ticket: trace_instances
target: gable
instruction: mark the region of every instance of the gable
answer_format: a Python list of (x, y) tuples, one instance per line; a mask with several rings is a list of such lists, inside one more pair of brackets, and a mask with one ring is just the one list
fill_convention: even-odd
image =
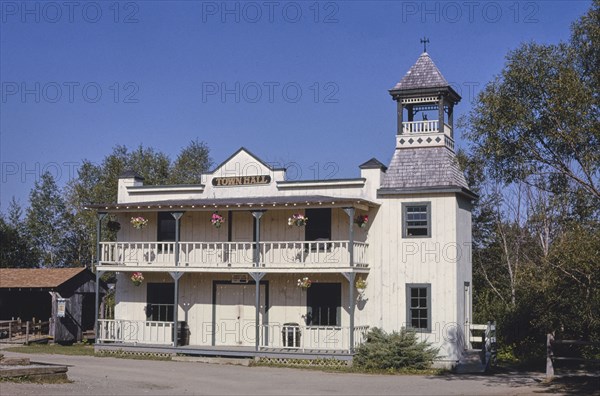
[(276, 169), (274, 169), (259, 158), (246, 149), (242, 147), (227, 159), (220, 164), (210, 173), (215, 177), (249, 176), (257, 176), (270, 174)]

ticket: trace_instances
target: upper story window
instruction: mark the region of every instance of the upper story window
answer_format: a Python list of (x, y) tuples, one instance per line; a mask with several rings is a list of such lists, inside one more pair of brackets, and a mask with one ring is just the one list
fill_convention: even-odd
[(404, 238), (422, 237), (431, 237), (431, 202), (424, 202), (422, 203), (403, 203), (402, 207), (403, 235)]
[(157, 241), (175, 241), (175, 233), (176, 222), (171, 213), (167, 212), (158, 212), (157, 229)]
[(332, 212), (330, 208), (321, 208), (317, 209), (305, 209), (305, 215), (308, 219), (308, 223), (305, 227), (305, 240), (309, 241), (326, 240), (331, 240), (332, 216)]

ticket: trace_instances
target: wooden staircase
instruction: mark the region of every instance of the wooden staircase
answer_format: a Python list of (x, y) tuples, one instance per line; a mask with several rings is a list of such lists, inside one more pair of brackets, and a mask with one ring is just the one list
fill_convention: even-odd
[(466, 324), (466, 336), (467, 338), (465, 346), (466, 348), (455, 369), (456, 373), (484, 373), (490, 370), (491, 367), (496, 365), (496, 355), (497, 351), (496, 338), (496, 326), (495, 322), (488, 322), (486, 325)]

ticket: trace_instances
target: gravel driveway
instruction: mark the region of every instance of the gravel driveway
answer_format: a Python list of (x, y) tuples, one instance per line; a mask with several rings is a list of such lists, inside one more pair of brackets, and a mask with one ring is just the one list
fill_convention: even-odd
[(104, 357), (24, 354), (6, 352), (5, 356), (19, 356), (30, 357), (32, 361), (69, 365), (68, 377), (74, 382), (69, 384), (40, 384), (0, 382), (0, 395), (182, 395), (252, 394), (257, 395), (370, 395), (414, 395), (484, 395), (539, 394), (544, 391), (538, 385), (542, 378), (538, 375), (534, 376), (505, 374), (492, 376), (464, 375), (428, 376), (407, 376), (330, 373), (312, 370), (262, 367), (247, 367), (186, 362), (137, 360)]

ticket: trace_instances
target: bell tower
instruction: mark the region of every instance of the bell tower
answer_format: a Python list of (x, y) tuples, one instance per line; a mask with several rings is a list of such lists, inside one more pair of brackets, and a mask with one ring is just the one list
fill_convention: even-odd
[(389, 92), (392, 97), (397, 103), (397, 132), (396, 149), (407, 148), (444, 146), (454, 152), (454, 118), (453, 114), (454, 106), (460, 101), (461, 97), (449, 84), (434, 63), (427, 52), (423, 52), (406, 74)]
[(396, 147), (388, 169), (383, 178), (378, 194), (383, 195), (422, 191), (468, 191), (468, 186), (463, 173), (457, 163), (455, 154), (454, 131), (454, 107), (462, 98), (448, 83), (434, 63), (427, 52), (423, 52), (401, 80), (388, 92), (397, 103), (397, 120)]

